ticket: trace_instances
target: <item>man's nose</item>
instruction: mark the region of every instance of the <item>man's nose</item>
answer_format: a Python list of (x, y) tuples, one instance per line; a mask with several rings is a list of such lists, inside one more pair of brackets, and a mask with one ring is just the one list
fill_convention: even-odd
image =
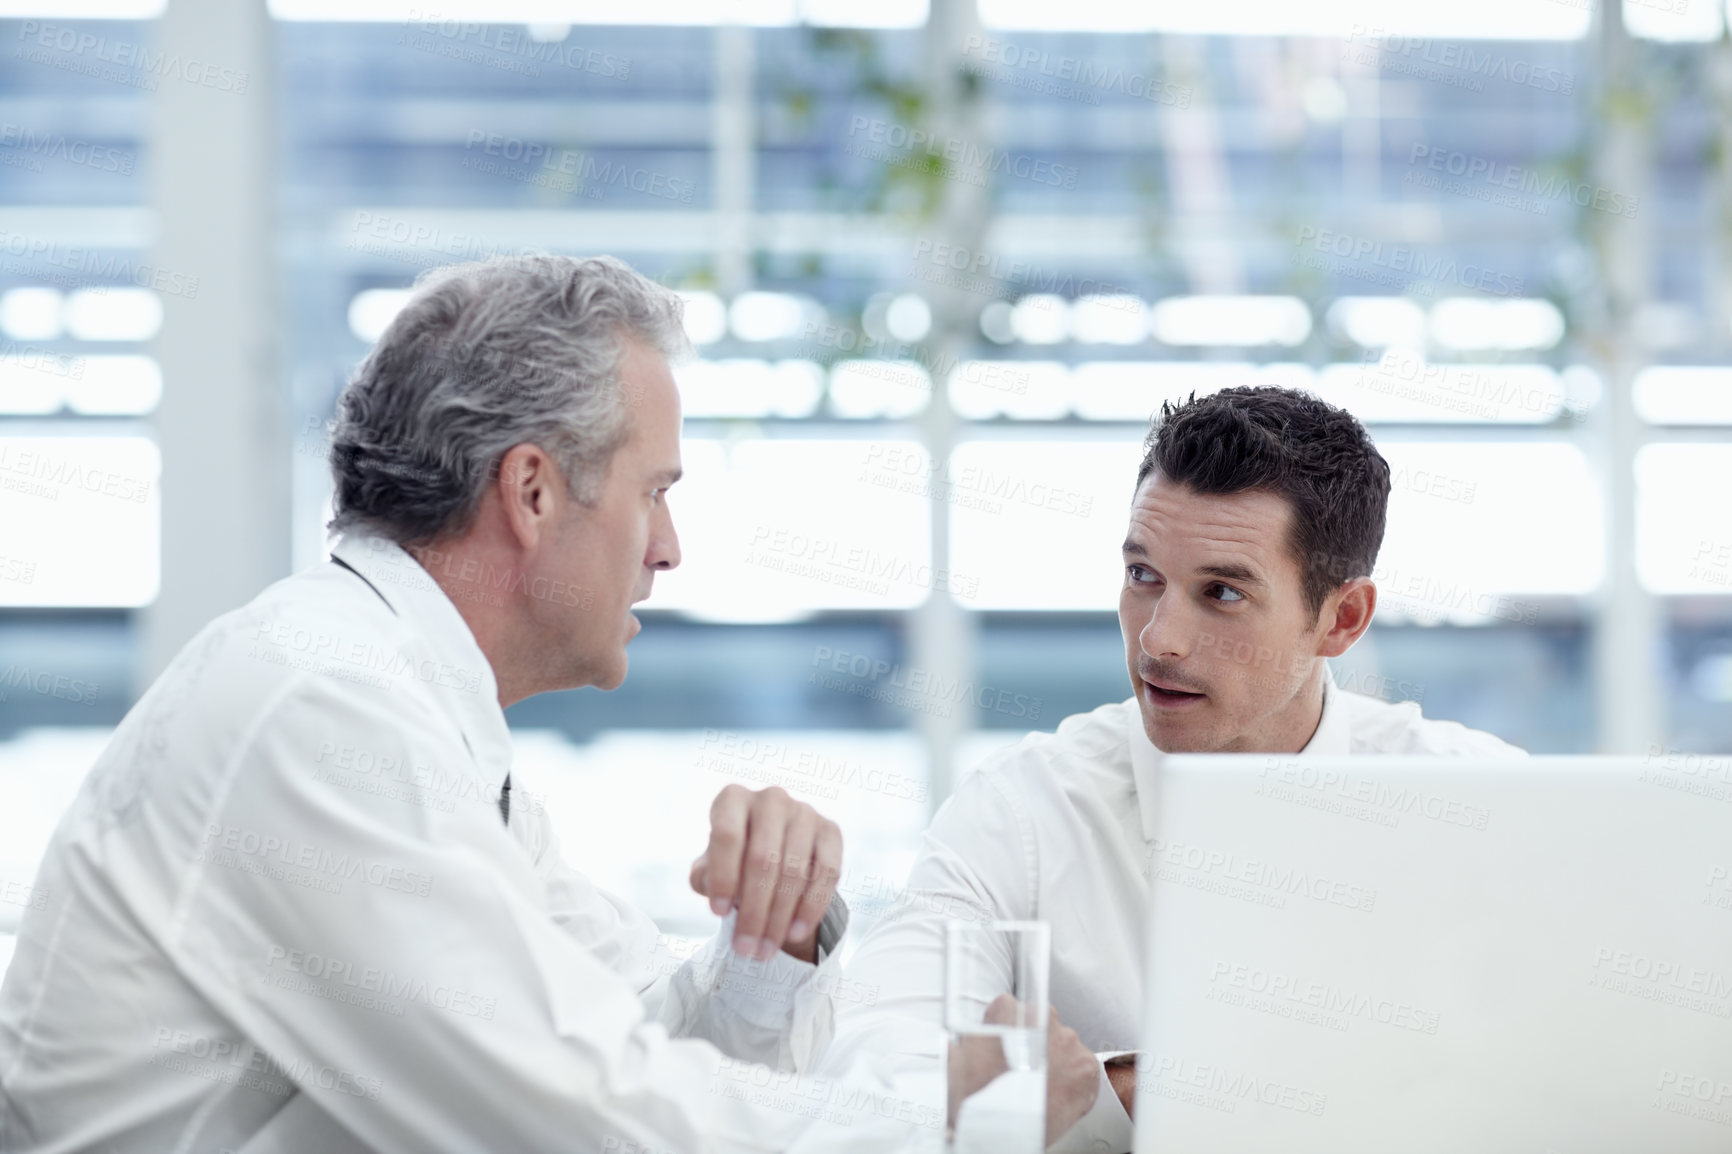
[(668, 506), (664, 496), (663, 505), (652, 524), (649, 544), (645, 561), (647, 567), (657, 570), (670, 570), (677, 567), (682, 559), (678, 538)]
[(1145, 655), (1153, 659), (1182, 658), (1188, 655), (1195, 641), (1195, 629), (1178, 600), (1163, 593), (1156, 600), (1149, 619), (1139, 634), (1139, 645)]

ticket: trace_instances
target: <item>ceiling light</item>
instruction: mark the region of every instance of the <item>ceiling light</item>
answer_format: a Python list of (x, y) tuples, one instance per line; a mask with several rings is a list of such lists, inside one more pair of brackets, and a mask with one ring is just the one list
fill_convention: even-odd
[(1274, 344), (1292, 347), (1303, 343), (1311, 331), (1311, 315), (1302, 300), (1285, 296), (1235, 296), (1219, 295), (1171, 297), (1155, 303), (1150, 315), (1150, 326), (1155, 339), (1173, 346), (1257, 346)]

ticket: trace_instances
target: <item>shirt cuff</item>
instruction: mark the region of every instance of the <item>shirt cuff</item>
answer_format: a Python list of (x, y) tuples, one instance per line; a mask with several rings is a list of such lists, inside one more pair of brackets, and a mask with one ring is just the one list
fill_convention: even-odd
[(1134, 1125), (1119, 1099), (1107, 1075), (1104, 1060), (1099, 1067), (1099, 1089), (1093, 1106), (1089, 1112), (1048, 1148), (1047, 1154), (1129, 1154), (1135, 1142)]
[[(830, 975), (824, 985), (835, 986), (837, 964), (824, 947), (824, 925), (831, 922), (829, 910), (819, 930), (819, 965), (811, 964), (778, 949), (764, 962), (736, 955), (730, 947), (738, 911), (731, 911), (694, 966), (700, 988), (709, 988), (718, 1005), (753, 1025), (778, 1031), (787, 1029), (801, 996), (821, 974)], [(839, 925), (845, 927), (848, 914), (844, 905)]]

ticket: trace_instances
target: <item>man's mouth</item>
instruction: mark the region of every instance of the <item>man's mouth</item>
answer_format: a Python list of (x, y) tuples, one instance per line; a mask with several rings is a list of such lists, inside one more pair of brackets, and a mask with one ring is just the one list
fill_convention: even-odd
[(1142, 683), (1145, 698), (1155, 705), (1162, 708), (1180, 708), (1200, 702), (1206, 698), (1206, 694), (1182, 689), (1173, 685), (1149, 680), (1145, 678)]

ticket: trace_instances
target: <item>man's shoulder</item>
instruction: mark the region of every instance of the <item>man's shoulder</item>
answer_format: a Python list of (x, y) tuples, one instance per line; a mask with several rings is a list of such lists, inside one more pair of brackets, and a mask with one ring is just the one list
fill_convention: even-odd
[(1474, 729), (1455, 721), (1426, 718), (1418, 701), (1387, 702), (1367, 695), (1337, 690), (1342, 707), (1348, 714), (1352, 754), (1433, 755), (1471, 757), (1526, 757), (1526, 752), (1488, 732)]
[(440, 670), (435, 678), (424, 667), (430, 654), (425, 639), (362, 579), (328, 563), (279, 580), (244, 605), (214, 619), (175, 659), (168, 670), (197, 661), (200, 650), (213, 650), (235, 669), (268, 670), (275, 682), (295, 673), (307, 674), (312, 682), (364, 697), (375, 691), (410, 697), (417, 687), (435, 685), (463, 689), (478, 688), (482, 680), (480, 669)]
[(1053, 732), (1035, 732), (994, 752), (962, 779), (937, 813), (928, 832), (926, 854), (955, 854), (975, 877), (994, 878), (1005, 887), (1004, 909), (1035, 909), (1029, 889), (1042, 843), (1054, 846), (1054, 852), (1073, 858), (1091, 844), (1103, 844), (1120, 814), (1136, 808), (1129, 759), (1126, 706), (1135, 711), (1135, 701), (1107, 705), (1063, 719)]
[(979, 778), (980, 785), (1025, 794), (1036, 788), (1062, 789), (1085, 783), (1093, 784), (1101, 776), (1114, 780), (1129, 775), (1128, 728), (1137, 707), (1133, 698), (1065, 717), (1053, 731), (1035, 731), (989, 755), (963, 783)]
[(400, 623), (369, 590), (326, 566), (284, 578), (263, 590), (253, 600), (210, 621), (171, 660), (128, 715), (132, 730), (142, 730), (147, 748), (224, 753), (273, 716), (305, 705), (331, 714), (388, 707), (389, 711), (415, 713), (414, 677), (404, 677), (392, 659), (410, 640)]
[[(354, 654), (394, 641), (394, 622), (382, 602), (375, 611), (316, 568), (276, 581), (247, 603), (213, 618), (170, 660), (152, 689), (194, 683), (212, 697), (229, 699), (230, 708), (241, 707), (248, 698), (261, 699), (278, 693), (286, 680), (296, 680), (298, 674), (339, 676)], [(367, 682), (356, 677), (347, 684), (363, 687)]]
[[(350, 605), (341, 588), (319, 589), (317, 570), (278, 581), (245, 605), (212, 619), (177, 653), (123, 719), (86, 776), (78, 820), (94, 820), (98, 831), (124, 827), (143, 832), (140, 816), (151, 811), (178, 814), (175, 828), (190, 829), (184, 815), (195, 814), (201, 823), (215, 798), (229, 794), (238, 755), (263, 742), (280, 752), (287, 742), (295, 747), (297, 767), (316, 758), (322, 742), (338, 742), (345, 728), (387, 717), (402, 717), (404, 726), (436, 726), (438, 719), (432, 708), (415, 705), (414, 694), (392, 694), (346, 678), (327, 675), (301, 654), (323, 636), (375, 641), (385, 636), (361, 603)], [(268, 787), (274, 760), (252, 759), (240, 779), (252, 787)]]

